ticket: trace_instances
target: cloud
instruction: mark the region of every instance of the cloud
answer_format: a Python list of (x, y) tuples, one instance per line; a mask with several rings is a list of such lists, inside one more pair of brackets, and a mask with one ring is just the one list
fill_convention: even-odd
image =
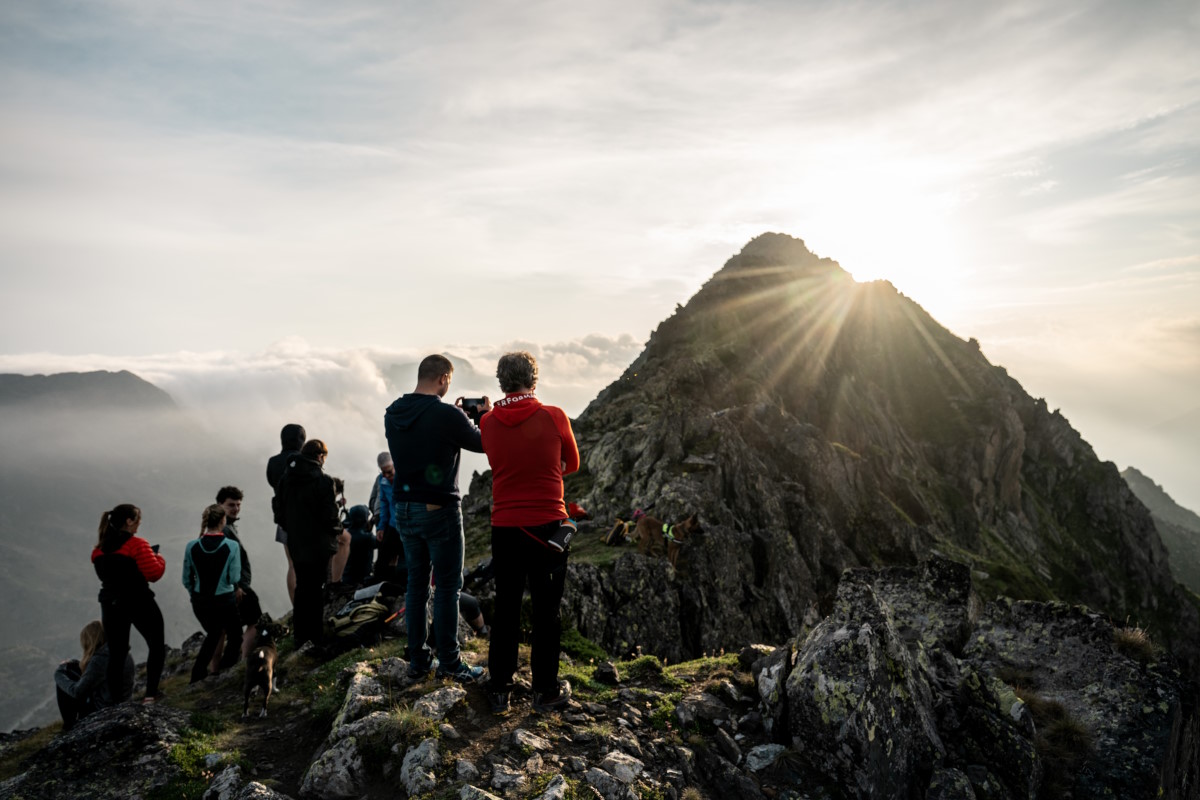
[[(96, 355), (73, 356), (46, 354), (0, 356), (0, 372), (35, 373), (127, 369), (163, 389), (214, 433), (214, 441), (252, 453), (272, 452), (278, 446), (278, 430), (290, 421), (303, 423), (311, 436), (324, 439), (331, 448), (331, 469), (349, 479), (364, 483), (374, 474), (375, 454), (386, 448), (382, 426), (383, 410), (401, 393), (411, 391), (417, 362), (429, 351), (319, 348), (293, 336), (256, 353), (222, 351), (165, 353), (127, 357)], [(603, 387), (617, 378), (643, 347), (627, 335), (614, 338), (593, 334), (580, 339), (550, 343), (512, 342), (502, 345), (444, 347), (469, 368), (458, 370), (452, 392), (480, 391), (499, 397), (493, 374), (498, 356), (514, 349), (528, 349), (539, 358), (541, 378), (538, 389), (543, 401), (563, 407), (569, 415), (577, 415)], [(486, 469), (486, 460), (471, 459), (467, 469)], [(390, 385), (397, 366), (410, 368), (400, 370), (401, 385)]]

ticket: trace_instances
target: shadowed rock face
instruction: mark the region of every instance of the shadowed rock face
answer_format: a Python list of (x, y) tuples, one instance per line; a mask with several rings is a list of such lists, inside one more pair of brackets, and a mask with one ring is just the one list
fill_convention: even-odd
[(784, 638), (806, 629), (831, 610), (838, 577), (845, 568), (915, 563), (935, 551), (951, 555), (973, 567), (981, 595), (1084, 603), (1117, 619), (1135, 619), (1189, 659), (1196, 657), (1200, 628), (1195, 599), (1178, 590), (1152, 520), (1110, 463), (1102, 463), (1069, 423), (983, 357), (976, 342), (959, 340), (888, 283), (857, 284), (834, 262), (814, 256), (798, 239), (769, 233), (752, 241), (654, 333), (640, 357), (586, 409), (575, 425), (585, 466), (567, 482), (568, 496), (589, 508), (603, 529), (617, 516), (654, 503), (654, 515), (673, 522), (697, 511), (705, 532), (684, 544), (676, 568), (618, 566), (644, 582), (640, 605), (678, 615), (634, 630), (626, 609), (614, 603), (598, 608), (594, 590), (615, 603), (627, 603), (631, 594), (578, 567), (568, 588), (568, 621), (615, 652), (634, 647), (672, 657)]
[(1025, 798), (1035, 796), (1195, 797), (1198, 765), (1197, 719), (1184, 703), (1185, 682), (1172, 659), (1148, 654), (1144, 662), (1122, 652), (1112, 624), (1083, 608), (1066, 604), (1004, 601), (977, 608), (967, 567), (936, 558), (919, 569), (848, 572), (839, 587), (834, 611), (804, 639), (793, 642), (794, 656), (771, 655), (754, 665), (766, 718), (786, 724), (773, 726), (774, 736), (791, 744), (798, 773), (812, 796)]

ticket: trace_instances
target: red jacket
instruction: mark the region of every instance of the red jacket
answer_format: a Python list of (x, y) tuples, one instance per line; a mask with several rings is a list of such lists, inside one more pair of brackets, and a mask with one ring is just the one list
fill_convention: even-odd
[(130, 535), (118, 548), (107, 552), (98, 547), (93, 549), (91, 559), (96, 572), (102, 583), (101, 601), (124, 598), (131, 599), (153, 595), (147, 583), (159, 580), (165, 572), (165, 559), (153, 551), (146, 539)]
[(502, 527), (533, 526), (566, 519), (568, 515), (564, 501), (563, 475), (575, 472), (580, 464), (578, 449), (568, 418), (560, 408), (544, 405), (531, 393), (508, 394), (495, 403), (493, 409), (480, 420), (483, 448), (493, 472), (493, 494), (492, 525)]

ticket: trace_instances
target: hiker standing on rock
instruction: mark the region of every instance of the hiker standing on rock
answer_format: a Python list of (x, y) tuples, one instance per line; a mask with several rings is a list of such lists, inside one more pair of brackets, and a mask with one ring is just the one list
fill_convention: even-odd
[[(191, 683), (199, 682), (210, 674), (210, 659), (216, 660), (216, 668), (211, 670), (212, 675), (236, 665), (240, 654), (242, 639), (242, 627), (238, 612), (237, 590), (241, 575), (241, 548), (237, 541), (223, 533), (228, 519), (222, 505), (212, 504), (203, 511), (201, 535), (186, 545), (181, 580), (188, 591), (195, 616), (206, 633), (191, 672)], [(218, 658), (213, 658), (223, 642), (223, 650)]]
[(290, 461), (278, 485), (275, 501), (276, 523), (287, 531), (288, 547), (295, 570), (296, 580), (293, 607), (294, 640), (297, 647), (308, 641), (319, 647), (323, 639), (322, 616), (325, 583), (331, 557), (337, 552), (342, 526), (334, 479), (322, 470), (329, 451), (321, 440), (314, 439), (306, 442), (298, 455)]
[(496, 587), (488, 665), (490, 676), (488, 691), (493, 712), (501, 713), (508, 708), (512, 678), (518, 665), (519, 622), (522, 596), (528, 583), (532, 612), (531, 666), (534, 709), (541, 711), (559, 710), (569, 702), (570, 684), (558, 679), (561, 625), (560, 605), (565, 583), (569, 534), (575, 532), (565, 507), (563, 476), (578, 470), (581, 460), (568, 416), (558, 407), (543, 405), (534, 394), (539, 372), (535, 357), (526, 351), (505, 354), (498, 362), (497, 379), (505, 395), (481, 421), (482, 442), (493, 473), (492, 550)]
[(91, 555), (92, 564), (102, 583), (100, 594), (101, 616), (109, 647), (107, 678), (109, 697), (122, 697), (125, 658), (129, 650), (130, 629), (135, 626), (148, 645), (146, 694), (143, 703), (152, 704), (160, 698), (159, 682), (165, 661), (165, 642), (164, 621), (149, 584), (160, 579), (165, 571), (165, 559), (143, 538), (136, 536), (141, 522), (141, 510), (132, 504), (122, 504), (103, 514), (99, 525), (98, 542)]
[[(424, 678), (432, 667), (430, 650), (426, 643), (427, 627), (426, 610), (431, 574), (435, 581), (433, 627), (439, 662), (437, 675), (468, 683), (480, 680), (483, 669), (462, 661), (457, 638), (458, 610), (465, 546), (458, 480), (461, 448), (483, 453), (479, 430), (461, 409), (461, 397), (454, 406), (440, 402), (449, 390), (454, 367), (447, 357), (431, 354), (419, 364), (416, 389), (393, 402), (384, 413), (385, 432), (395, 471), (391, 524), (400, 532), (407, 568), (406, 616), (409, 664), (408, 671), (411, 678)], [(483, 397), (483, 410), (490, 410), (490, 402)]]
[[(287, 468), (288, 463), (298, 455), (306, 440), (306, 432), (302, 425), (292, 423), (284, 426), (281, 431), (281, 452), (269, 458), (266, 468), (266, 477), (273, 491), (277, 494), (279, 483)], [(287, 531), (281, 526), (277, 524), (275, 540), (283, 545), (288, 566), (286, 581), (290, 601), (295, 604), (295, 569), (289, 548)]]

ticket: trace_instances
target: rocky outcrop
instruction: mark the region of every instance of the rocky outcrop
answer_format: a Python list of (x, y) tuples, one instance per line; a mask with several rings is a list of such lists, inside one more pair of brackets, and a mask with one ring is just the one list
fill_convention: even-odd
[(168, 757), (172, 746), (178, 743), (188, 715), (184, 712), (166, 707), (126, 704), (90, 714), (69, 731), (53, 738), (47, 746), (33, 755), (25, 764), (24, 772), (0, 785), (0, 797), (54, 800), (66, 797), (94, 800), (144, 795), (167, 784), (180, 775), (180, 768)]
[(1171, 657), (1147, 648), (1130, 650), (1128, 634), (1082, 606), (1005, 600), (977, 608), (967, 567), (936, 558), (919, 569), (859, 570), (848, 572), (839, 586), (834, 612), (794, 646), (795, 658), (762, 657), (754, 668), (766, 717), (787, 721), (772, 734), (792, 747), (793, 771), (831, 796), (1024, 798), (1036, 796), (1197, 797), (1200, 762), (1197, 719), (1184, 680)]

